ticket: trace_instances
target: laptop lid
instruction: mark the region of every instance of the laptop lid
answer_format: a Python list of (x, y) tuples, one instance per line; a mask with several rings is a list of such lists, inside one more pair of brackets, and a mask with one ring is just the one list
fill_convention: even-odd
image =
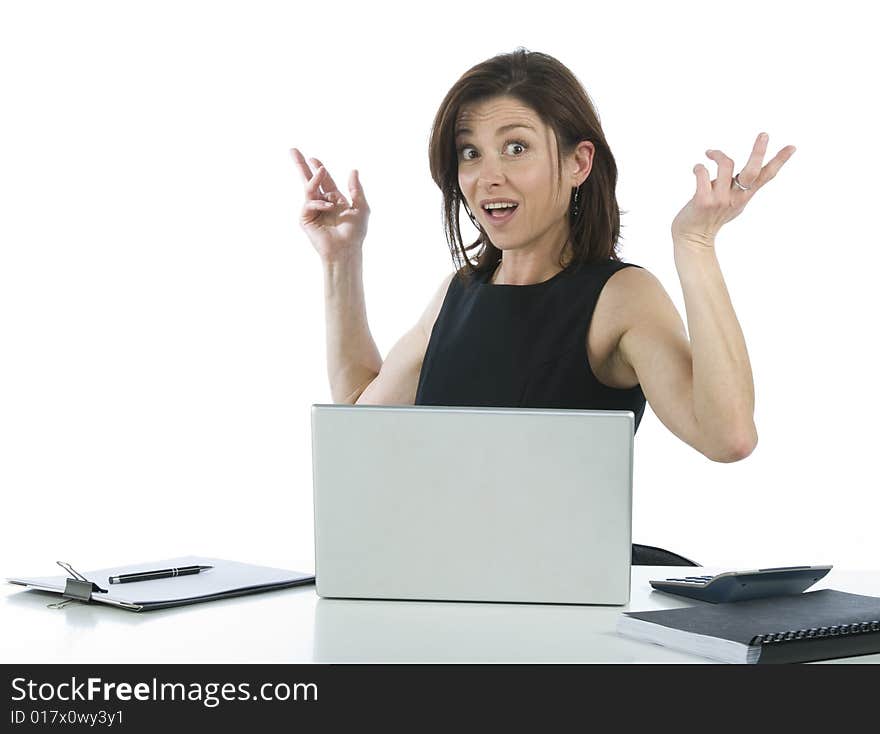
[(312, 405), (312, 434), (317, 594), (328, 597), (623, 605), (629, 601), (630, 581), (634, 413), (617, 411), (419, 406), (317, 405)]

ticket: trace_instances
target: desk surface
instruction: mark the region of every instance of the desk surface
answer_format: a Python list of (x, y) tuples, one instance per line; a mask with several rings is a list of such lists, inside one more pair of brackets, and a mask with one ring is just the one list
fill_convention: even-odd
[[(4, 583), (0, 608), (0, 660), (6, 663), (294, 662), (475, 662), (706, 663), (706, 659), (617, 635), (613, 629), (621, 612), (689, 606), (688, 600), (652, 590), (649, 579), (672, 577), (684, 572), (683, 568), (635, 566), (632, 570), (631, 602), (624, 607), (322, 599), (316, 596), (314, 585), (172, 609), (136, 613), (99, 605), (72, 604), (58, 611), (46, 607), (60, 597)], [(850, 571), (835, 569), (809, 590), (828, 588), (880, 597), (880, 571)], [(880, 663), (880, 654), (826, 662)], [(689, 572), (712, 574), (731, 569), (700, 567)]]

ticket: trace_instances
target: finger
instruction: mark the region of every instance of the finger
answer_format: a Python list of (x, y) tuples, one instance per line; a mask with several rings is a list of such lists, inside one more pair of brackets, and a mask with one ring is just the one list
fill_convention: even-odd
[(321, 162), (316, 158), (310, 158), (311, 162), (315, 165), (319, 166), (324, 172), (324, 178), (322, 179), (321, 188), (324, 193), (321, 198), (343, 205), (347, 208), (350, 206), (348, 200), (339, 190), (337, 185)]
[(711, 188), (709, 170), (702, 164), (697, 164), (693, 170), (697, 178), (695, 198), (707, 198), (711, 196)]
[(321, 191), (321, 184), (327, 175), (325, 169), (320, 166), (313, 172), (303, 156), (297, 148), (292, 148), (290, 151), (300, 173), (306, 184), (304, 188), (307, 200), (325, 200), (325, 196)]
[(314, 173), (299, 150), (295, 148), (291, 148), (290, 153), (304, 182), (308, 182), (313, 177)]
[[(338, 193), (338, 188), (335, 182), (325, 167), (326, 177), (322, 184), (322, 188), (325, 193)], [(314, 166), (319, 167), (323, 166), (322, 162), (316, 158), (310, 158), (310, 160)]]
[(313, 200), (305, 203), (303, 207), (303, 211), (313, 211), (322, 213), (331, 210), (335, 205), (331, 202), (319, 200)]
[(349, 179), (349, 189), (351, 196), (353, 208), (370, 210), (359, 177), (359, 171), (356, 169), (351, 172)]
[(756, 180), (760, 172), (762, 163), (766, 152), (769, 136), (765, 133), (760, 133), (756, 140), (749, 158), (745, 166), (739, 173), (739, 180), (742, 185), (750, 187)]
[(718, 170), (714, 190), (724, 192), (729, 190), (731, 186), (734, 163), (732, 159), (727, 156), (720, 150), (708, 150), (705, 154), (717, 164)]
[(762, 168), (755, 182), (757, 188), (759, 188), (769, 181), (773, 179), (784, 163), (788, 161), (796, 150), (796, 146), (786, 146), (777, 153), (775, 157)]
[(321, 191), (321, 185), (326, 177), (326, 170), (320, 165), (311, 178), (310, 178), (305, 187), (306, 198), (310, 200), (326, 200), (326, 196)]

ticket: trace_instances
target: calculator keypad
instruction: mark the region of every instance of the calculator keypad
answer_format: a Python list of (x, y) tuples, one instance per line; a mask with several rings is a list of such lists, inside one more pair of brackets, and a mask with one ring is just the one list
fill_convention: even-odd
[[(770, 597), (779, 595), (800, 593), (828, 573), (831, 566), (812, 566), (810, 567), (787, 567), (717, 573), (713, 575), (686, 575), (664, 579), (651, 580), (650, 584), (655, 590), (712, 603), (719, 603), (740, 601)], [(680, 569), (686, 574), (706, 569)]]

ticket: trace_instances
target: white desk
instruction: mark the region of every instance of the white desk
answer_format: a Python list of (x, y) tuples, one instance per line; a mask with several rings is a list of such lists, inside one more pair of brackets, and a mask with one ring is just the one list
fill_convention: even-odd
[[(651, 590), (648, 580), (687, 574), (712, 574), (731, 569), (635, 566), (632, 570), (632, 596), (628, 607), (599, 607), (515, 604), (342, 600), (317, 598), (314, 585), (154, 612), (135, 613), (100, 605), (72, 604), (60, 611), (46, 608), (61, 597), (3, 583), (0, 604), (0, 658), (4, 663), (305, 662), (487, 662), (700, 663), (708, 660), (616, 635), (614, 628), (621, 611), (671, 608), (689, 605), (688, 601)], [(824, 587), (880, 597), (880, 571), (848, 571), (835, 568), (810, 590)], [(827, 662), (880, 663), (880, 654)]]

